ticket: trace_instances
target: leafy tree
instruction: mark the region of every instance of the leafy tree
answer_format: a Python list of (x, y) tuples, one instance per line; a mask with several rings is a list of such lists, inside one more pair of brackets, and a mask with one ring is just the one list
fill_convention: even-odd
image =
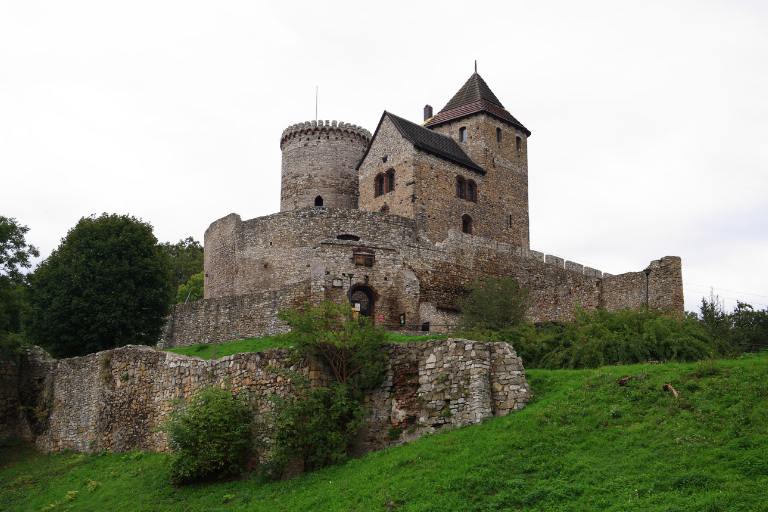
[(16, 219), (0, 216), (0, 277), (4, 277), (16, 282), (22, 281), (23, 277), (20, 269), (31, 268), (31, 258), (39, 256), (38, 250), (33, 245), (26, 243), (25, 236), (29, 229), (27, 226), (23, 226), (17, 223)]
[(31, 278), (31, 305), (29, 329), (32, 340), (48, 348), (54, 356), (74, 356), (128, 344), (152, 344), (156, 342), (168, 310), (173, 291), (169, 277), (170, 267), (167, 255), (158, 247), (151, 225), (128, 215), (103, 214), (98, 217), (83, 218), (68, 233), (58, 248), (40, 265)]
[(203, 248), (200, 243), (191, 237), (188, 237), (174, 244), (167, 242), (160, 245), (162, 251), (166, 253), (171, 262), (172, 276), (174, 288), (181, 286), (188, 282), (192, 276), (203, 271)]
[(0, 349), (10, 352), (18, 347), (22, 339), (22, 319), (28, 307), (28, 278), (21, 270), (31, 268), (31, 258), (39, 256), (38, 250), (32, 245), (26, 242), (25, 236), (29, 228), (21, 225), (13, 218), (0, 216)]
[(179, 285), (176, 298), (176, 303), (184, 303), (198, 300), (203, 298), (204, 288), (204, 276), (203, 272), (200, 272), (191, 276), (186, 283)]
[(522, 324), (529, 306), (528, 291), (520, 285), (513, 277), (488, 277), (473, 284), (468, 295), (460, 304), (462, 314), (461, 319), (461, 328), (472, 331), (499, 330)]
[(213, 480), (236, 476), (243, 472), (252, 451), (253, 439), (252, 427), (253, 423), (252, 409), (246, 398), (242, 395), (234, 396), (230, 390), (212, 386), (200, 390), (186, 403), (182, 404), (172, 411), (164, 430), (168, 432), (170, 446), (173, 452), (171, 463), (171, 480), (178, 485), (200, 481)]
[(280, 317), (291, 327), (291, 331), (287, 336), (301, 354), (317, 358), (328, 366), (337, 382), (349, 386), (353, 392), (363, 392), (379, 385), (384, 376), (386, 356), (382, 348), (385, 337), (384, 330), (373, 325), (369, 318), (363, 316), (355, 317), (349, 304), (337, 304), (326, 300), (317, 306), (308, 306), (302, 309), (281, 312)]

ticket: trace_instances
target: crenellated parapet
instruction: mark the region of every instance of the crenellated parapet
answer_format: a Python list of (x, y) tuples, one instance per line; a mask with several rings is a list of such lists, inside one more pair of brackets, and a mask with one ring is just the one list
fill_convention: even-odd
[(283, 131), (280, 140), (280, 146), (282, 150), (284, 145), (290, 141), (304, 137), (349, 137), (358, 138), (360, 142), (366, 145), (370, 142), (371, 134), (368, 130), (357, 125), (340, 121), (319, 120), (317, 121), (309, 121), (295, 124), (288, 127)]

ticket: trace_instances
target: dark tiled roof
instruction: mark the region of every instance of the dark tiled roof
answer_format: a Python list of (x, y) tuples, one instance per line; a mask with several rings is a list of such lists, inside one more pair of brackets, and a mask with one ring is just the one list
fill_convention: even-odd
[(435, 132), (385, 111), (384, 116), (388, 116), (402, 136), (410, 142), (417, 148), (433, 155), (450, 161), (480, 173), (485, 174), (485, 170), (471, 160), (461, 148), (456, 141), (451, 138)]
[(474, 73), (439, 113), (426, 122), (424, 126), (431, 127), (436, 126), (452, 120), (460, 119), (476, 113), (483, 112), (487, 113), (518, 128), (530, 136), (531, 132), (507, 111), (479, 74)]

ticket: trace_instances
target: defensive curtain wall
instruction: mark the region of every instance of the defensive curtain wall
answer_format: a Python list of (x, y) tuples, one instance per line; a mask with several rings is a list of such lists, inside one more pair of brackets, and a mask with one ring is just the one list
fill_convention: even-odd
[(445, 241), (434, 244), (417, 239), (413, 220), (374, 212), (320, 208), (307, 208), (244, 221), (234, 214), (213, 223), (206, 233), (205, 244), (206, 300), (175, 306), (161, 343), (168, 346), (221, 341), (283, 332), (287, 327), (276, 318), (279, 311), (309, 301), (333, 300), (338, 302), (360, 292), (370, 294), (372, 316), (379, 323), (395, 328), (440, 330), (456, 322), (458, 302), (472, 282), (482, 276), (512, 276), (530, 290), (532, 303), (529, 314), (532, 321), (561, 321), (571, 318), (576, 307), (616, 309), (647, 307), (683, 313), (681, 262), (679, 257), (665, 257), (652, 262), (644, 271), (613, 275), (562, 258), (451, 230)]
[[(246, 392), (256, 399), (257, 414), (263, 419), (273, 406), (271, 396), (288, 396), (293, 390), (292, 374), (299, 374), (313, 382), (324, 382), (329, 374), (317, 364), (296, 361), (286, 350), (274, 350), (262, 353), (243, 353), (211, 361), (178, 355), (143, 346), (128, 346), (74, 358), (53, 360), (40, 350), (33, 350), (19, 362), (10, 362), (0, 367), (0, 395), (4, 413), (0, 419), (0, 435), (28, 438), (45, 451), (72, 450), (86, 452), (98, 451), (165, 450), (168, 446), (166, 434), (158, 429), (164, 422), (176, 399), (186, 398), (206, 385), (229, 385), (235, 393)], [(388, 366), (383, 384), (366, 398), (368, 418), (357, 450), (366, 451), (410, 440), (447, 428), (477, 423), (486, 418), (505, 414), (523, 407), (531, 397), (522, 364), (509, 344), (453, 340), (387, 346)]]

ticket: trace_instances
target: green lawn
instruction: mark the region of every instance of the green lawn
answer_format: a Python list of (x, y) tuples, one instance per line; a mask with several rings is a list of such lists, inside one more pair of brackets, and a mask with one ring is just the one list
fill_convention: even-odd
[[(213, 359), (243, 352), (259, 352), (275, 348), (286, 348), (291, 346), (287, 338), (283, 335), (276, 335), (232, 341), (219, 344), (200, 344), (166, 349), (170, 352), (207, 359)], [(396, 332), (386, 332), (386, 340), (391, 343), (410, 343), (426, 341), (436, 339), (446, 339), (445, 335), (436, 334), (418, 335), (405, 334)]]
[[(478, 425), (427, 437), (408, 445), (370, 454), (345, 464), (281, 482), (263, 482), (257, 478), (179, 489), (168, 485), (166, 455), (134, 453), (89, 456), (74, 454), (41, 455), (24, 446), (0, 450), (0, 510), (87, 510), (132, 511), (137, 510), (372, 511), (539, 510), (768, 511), (768, 353), (712, 362), (605, 367), (594, 370), (533, 370), (527, 373), (537, 398), (522, 411)], [(679, 399), (661, 388), (670, 382), (680, 394)], [(616, 380), (625, 375), (633, 376), (624, 387)]]

